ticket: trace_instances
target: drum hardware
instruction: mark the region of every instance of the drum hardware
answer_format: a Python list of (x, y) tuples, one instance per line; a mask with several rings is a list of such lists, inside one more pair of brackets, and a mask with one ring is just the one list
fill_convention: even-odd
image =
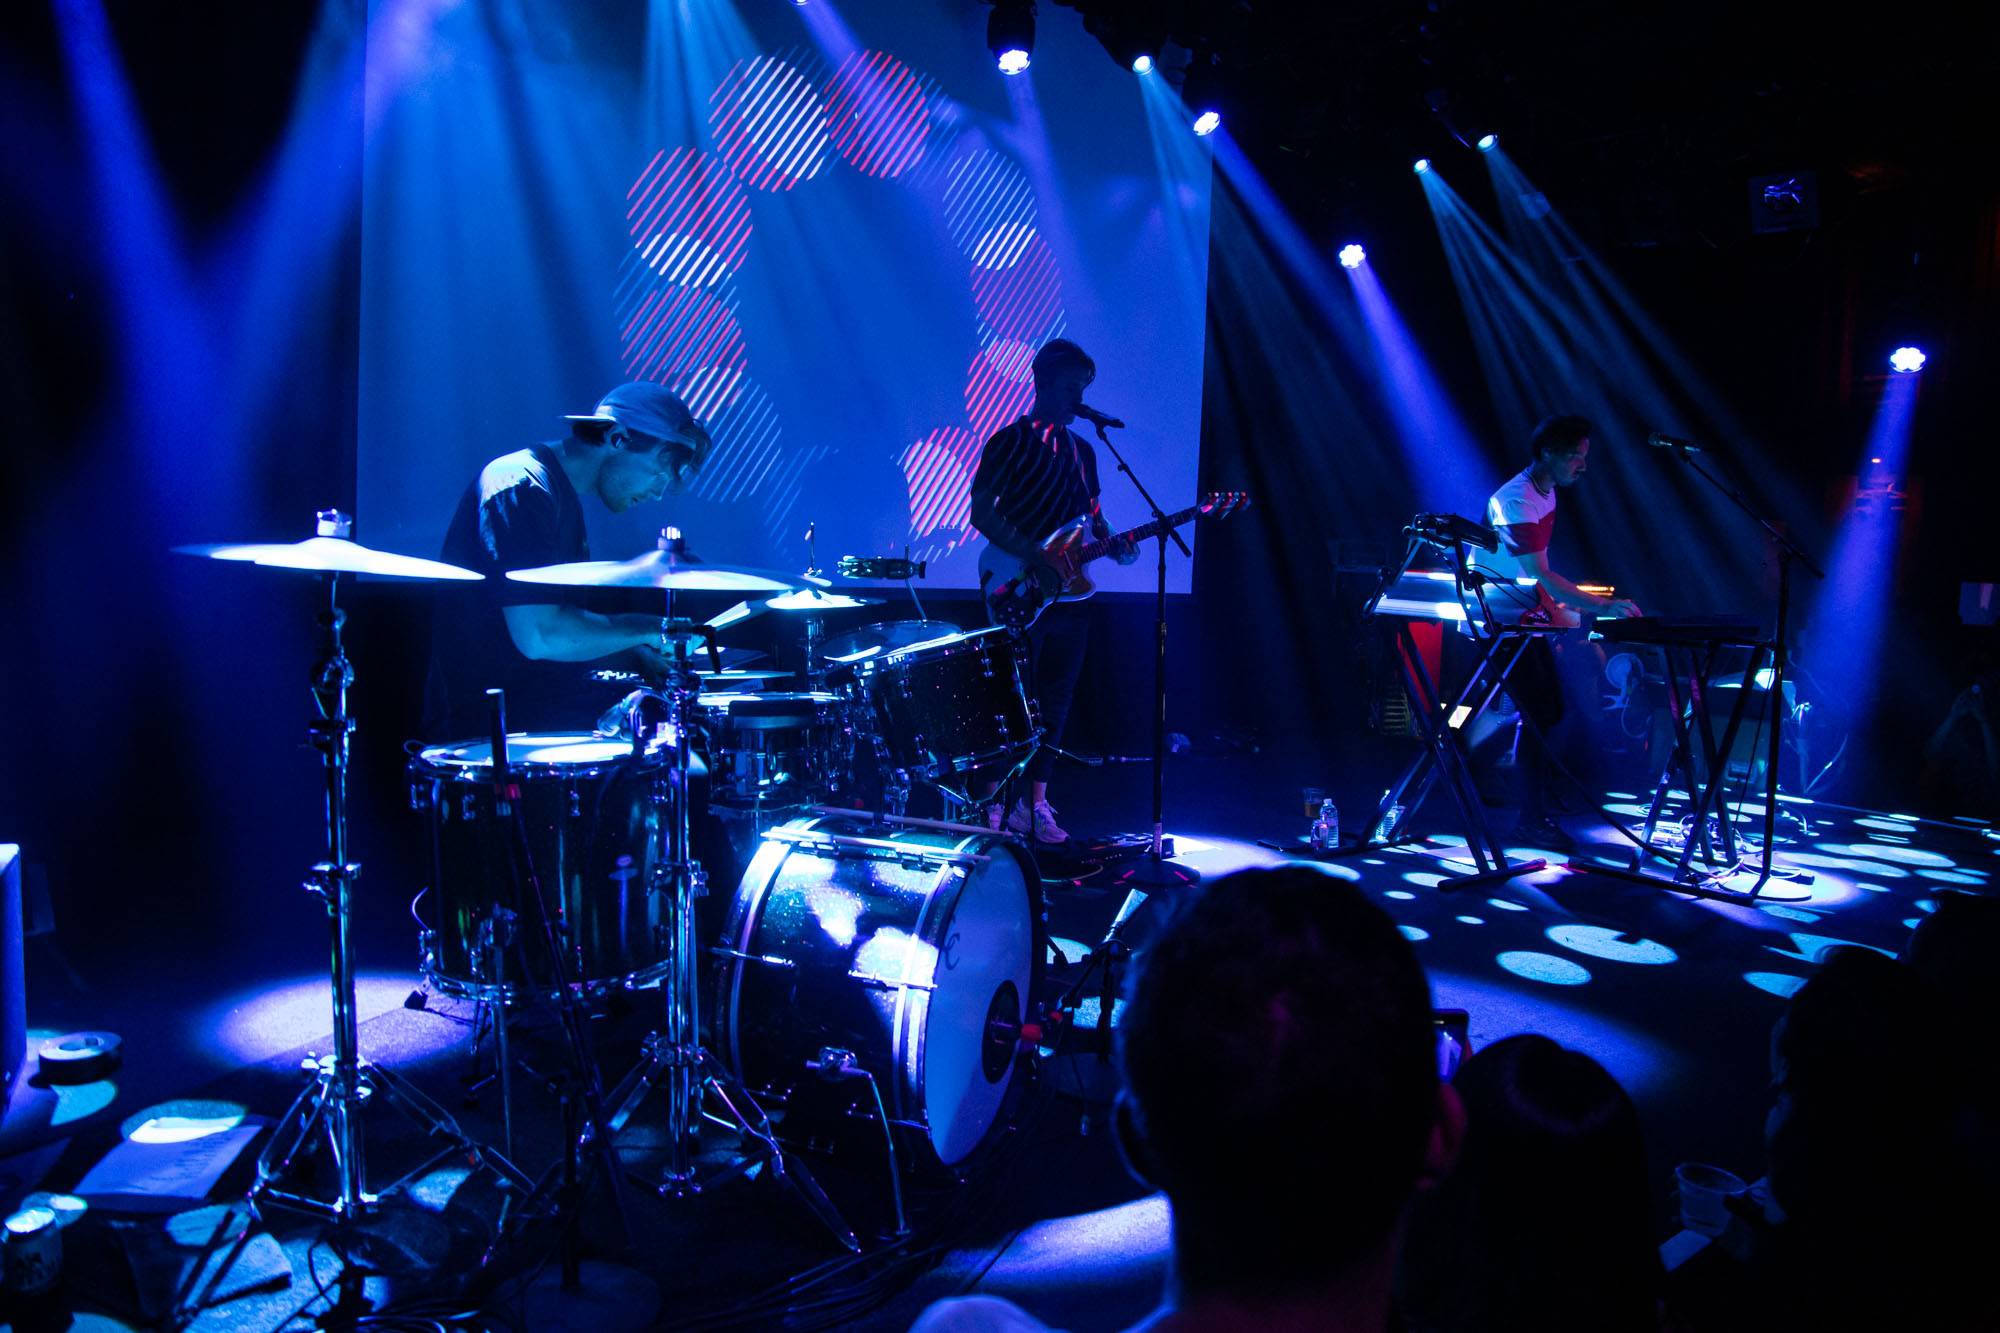
[[(352, 892), (361, 867), (350, 859), (347, 811), (347, 777), (355, 721), (347, 705), (356, 675), (343, 647), (344, 611), (338, 602), (342, 573), (417, 579), (479, 579), (479, 575), (453, 566), (375, 551), (351, 541), (352, 518), (332, 508), (316, 514), (316, 537), (291, 545), (189, 547), (194, 555), (318, 573), (326, 598), (316, 618), (322, 647), (309, 684), (316, 714), (307, 723), (307, 738), (322, 760), (326, 856), (308, 870), (304, 887), (323, 901), (329, 920), (333, 1053), (306, 1061), (309, 1082), (275, 1126), (257, 1161), (249, 1198), (252, 1207), (267, 1203), (323, 1218), (346, 1228), (376, 1211), (380, 1196), (367, 1190), (362, 1111), (367, 1102), (387, 1102), (446, 1146), (384, 1191), (392, 1191), (451, 1157), (462, 1157), (476, 1169), (491, 1170), (507, 1184), (529, 1192), (534, 1183), (503, 1154), (473, 1141), (440, 1105), (392, 1070), (365, 1060), (360, 1053), (352, 939)], [(330, 1199), (306, 1193), (292, 1182), (303, 1157), (322, 1142), (333, 1158), (334, 1182)], [(343, 1267), (341, 1300), (351, 1307), (363, 1298)]]
[(727, 1122), (754, 1151), (723, 1175), (741, 1174), (761, 1161), (848, 1249), (859, 1254), (862, 1245), (808, 1171), (784, 1150), (760, 1105), (721, 1062), (700, 1044), (698, 947), (694, 902), (705, 890), (705, 876), (692, 855), (690, 798), (690, 702), (698, 695), (689, 659), (690, 635), (705, 638), (712, 649), (715, 630), (675, 616), (676, 591), (779, 592), (829, 584), (823, 579), (709, 564), (689, 551), (679, 528), (663, 528), (656, 551), (627, 562), (586, 562), (509, 573), (517, 581), (575, 586), (652, 587), (664, 593), (662, 632), (671, 648), (664, 690), (673, 759), (652, 768), (653, 893), (668, 903), (671, 928), (668, 972), (661, 987), (665, 1010), (665, 1030), (646, 1036), (639, 1061), (620, 1081), (609, 1099), (617, 1109), (600, 1137), (608, 1152), (612, 1136), (660, 1081), (667, 1085), (668, 1165), (655, 1187), (663, 1196), (688, 1197), (703, 1187), (693, 1159), (693, 1139), (703, 1097), (712, 1094), (728, 1114)]
[[(506, 993), (505, 957), (514, 940), (517, 915), (508, 908), (495, 905), (483, 921), (481, 927), (481, 939), (493, 982), (500, 995)], [(501, 1085), (502, 1131), (502, 1148), (511, 1156), (513, 1149), (512, 1120), (512, 1062), (508, 1029), (504, 1007), (496, 1003), (493, 1007), (496, 1073)]]
[(901, 1174), (893, 1131), (881, 1093), (880, 1085), (873, 1073), (861, 1066), (854, 1051), (826, 1046), (807, 1065), (808, 1071), (825, 1081), (862, 1080), (866, 1082), (875, 1107), (877, 1123), (881, 1126), (896, 1223), (895, 1236), (902, 1237), (910, 1234), (901, 1187)]

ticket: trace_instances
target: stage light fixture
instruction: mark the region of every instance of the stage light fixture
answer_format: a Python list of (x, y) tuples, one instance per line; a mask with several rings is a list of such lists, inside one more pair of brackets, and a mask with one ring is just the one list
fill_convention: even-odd
[(1491, 152), (1499, 145), (1498, 135), (1488, 133), (1478, 140), (1476, 146), (1480, 152)]
[(1418, 158), (1413, 164), (1413, 171), (1419, 175), (1427, 173), (1431, 169), (1431, 164), (1429, 158)]
[(1918, 372), (1924, 367), (1927, 359), (1926, 355), (1920, 348), (1913, 346), (1904, 346), (1896, 349), (1891, 355), (1889, 359), (1892, 370), (1898, 373), (1911, 374)]
[(1147, 75), (1152, 73), (1155, 67), (1155, 63), (1152, 55), (1141, 53), (1131, 61), (1131, 67), (1134, 73), (1141, 75)]
[(1001, 72), (1010, 76), (1024, 72), (1030, 67), (1035, 37), (1035, 6), (1026, 0), (996, 0), (987, 24), (987, 44)]
[(1338, 253), (1338, 258), (1342, 267), (1349, 269), (1356, 269), (1366, 262), (1366, 253), (1364, 247), (1357, 243), (1350, 243), (1342, 248)]
[(1221, 114), (1210, 108), (1196, 115), (1192, 123), (1192, 128), (1195, 135), (1203, 137), (1213, 133), (1221, 125)]

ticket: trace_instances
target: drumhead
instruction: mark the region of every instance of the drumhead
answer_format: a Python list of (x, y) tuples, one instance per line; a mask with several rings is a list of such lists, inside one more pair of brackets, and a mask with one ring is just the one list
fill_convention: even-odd
[(941, 620), (906, 620), (875, 623), (842, 633), (827, 640), (820, 648), (821, 658), (837, 665), (846, 665), (876, 658), (915, 643), (927, 642), (958, 633), (960, 626)]
[(1035, 912), (1020, 859), (1004, 853), (997, 837), (982, 872), (965, 877), (948, 921), (942, 924), (922, 1047), (922, 1082), (926, 1115), (935, 1152), (949, 1166), (971, 1155), (998, 1120), (1014, 1068), (1012, 1040), (1005, 1042), (1004, 1059), (996, 1071), (996, 1039), (989, 1035), (989, 1021), (1018, 1027), (1031, 1000)]

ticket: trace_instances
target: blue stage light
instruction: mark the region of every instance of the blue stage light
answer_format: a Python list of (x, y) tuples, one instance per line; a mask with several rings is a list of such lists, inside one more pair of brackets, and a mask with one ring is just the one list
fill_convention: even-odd
[(1422, 174), (1426, 173), (1430, 170), (1431, 164), (1429, 158), (1418, 158), (1413, 165), (1413, 171), (1417, 174)]
[(1192, 124), (1193, 132), (1198, 136), (1206, 136), (1218, 129), (1221, 123), (1221, 114), (1213, 109), (1202, 112), (1196, 116)]
[(1001, 51), (997, 56), (998, 67), (1004, 75), (1017, 75), (1027, 70), (1031, 62), (1030, 52), (1021, 48), (1015, 47)]
[(1155, 67), (1153, 58), (1149, 55), (1142, 53), (1134, 58), (1131, 65), (1133, 72), (1140, 75), (1146, 75), (1152, 73)]
[(1338, 253), (1338, 258), (1342, 267), (1349, 269), (1359, 268), (1366, 260), (1366, 253), (1364, 247), (1357, 243), (1350, 243), (1342, 248)]
[(1490, 152), (1498, 146), (1499, 141), (1496, 134), (1488, 134), (1478, 139), (1476, 147), (1483, 152)]
[(1927, 357), (1921, 349), (1914, 346), (1904, 346), (1896, 349), (1889, 358), (1891, 367), (1895, 372), (1908, 374), (1920, 371), (1926, 363)]

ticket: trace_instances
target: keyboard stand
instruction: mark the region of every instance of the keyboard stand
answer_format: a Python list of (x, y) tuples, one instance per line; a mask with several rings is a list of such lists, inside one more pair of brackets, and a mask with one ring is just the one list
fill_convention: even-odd
[[(1589, 871), (1698, 897), (1736, 903), (1757, 901), (1771, 878), (1777, 803), (1777, 735), (1782, 723), (1783, 700), (1773, 644), (1760, 640), (1719, 638), (1705, 643), (1654, 641), (1665, 658), (1666, 682), (1676, 744), (1656, 783), (1631, 868), (1591, 865)], [(1745, 893), (1704, 884), (1704, 870), (1694, 866), (1697, 854), (1708, 872), (1737, 868), (1740, 861), (1735, 822), (1726, 796), (1727, 757), (1733, 749), (1759, 673), (1768, 666), (1774, 670), (1766, 701), (1771, 739), (1764, 784), (1764, 833), (1759, 877)], [(1720, 738), (1716, 737), (1705, 701), (1720, 649), (1731, 644), (1751, 649), (1742, 680)], [(1649, 857), (1665, 859), (1672, 851), (1653, 844), (1665, 804), (1678, 779), (1691, 804), (1689, 834), (1679, 851), (1671, 876), (1641, 870)], [(1686, 652), (1686, 673), (1680, 672), (1675, 649)], [(1713, 838), (1708, 828), (1711, 813), (1716, 826)]]
[(1494, 629), (1463, 686), (1447, 701), (1422, 658), (1407, 619), (1397, 619), (1395, 637), (1398, 658), (1424, 745), (1382, 800), (1363, 838), (1316, 854), (1328, 859), (1406, 847), (1422, 839), (1397, 836), (1398, 830), (1385, 827), (1393, 807), (1405, 807), (1400, 823), (1406, 826), (1440, 779), (1456, 805), (1467, 845), (1477, 870), (1469, 874), (1446, 874), (1437, 887), (1452, 890), (1495, 884), (1548, 868), (1542, 857), (1511, 862), (1487, 821), (1462, 740), (1465, 730), (1495, 702), (1510, 674), (1533, 639), (1562, 631), (1554, 627), (1508, 627)]

